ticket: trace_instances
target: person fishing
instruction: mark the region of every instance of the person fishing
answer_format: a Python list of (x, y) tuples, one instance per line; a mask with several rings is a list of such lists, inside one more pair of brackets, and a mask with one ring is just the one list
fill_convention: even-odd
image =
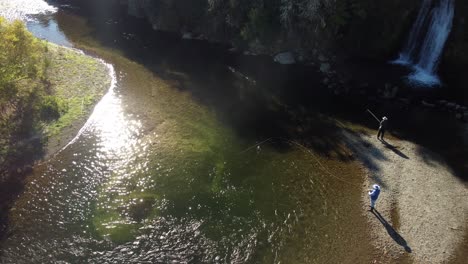
[(385, 132), (387, 128), (387, 122), (388, 118), (385, 116), (380, 120), (368, 109), (366, 110), (374, 117), (377, 122), (379, 122), (379, 127), (377, 137), (380, 140), (384, 141), (383, 137), (384, 137)]
[(370, 211), (373, 211), (375, 208), (375, 204), (380, 194), (380, 186), (376, 184), (374, 184), (373, 187), (373, 189), (369, 190), (368, 194), (370, 198)]
[(380, 136), (380, 140), (384, 141), (383, 140), (384, 136), (387, 126), (387, 122), (388, 118), (384, 116), (380, 122), (380, 125), (378, 131), (377, 138), (379, 139)]

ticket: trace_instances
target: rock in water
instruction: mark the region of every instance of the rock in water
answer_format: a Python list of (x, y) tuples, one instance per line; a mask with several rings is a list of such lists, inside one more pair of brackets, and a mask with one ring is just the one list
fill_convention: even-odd
[(279, 63), (282, 64), (295, 64), (296, 62), (296, 60), (293, 53), (291, 52), (285, 52), (277, 54), (274, 58), (274, 61)]

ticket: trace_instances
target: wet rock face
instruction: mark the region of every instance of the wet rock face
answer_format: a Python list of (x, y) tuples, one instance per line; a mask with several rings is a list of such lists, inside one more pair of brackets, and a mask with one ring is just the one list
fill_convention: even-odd
[(274, 58), (274, 61), (279, 63), (282, 64), (292, 64), (296, 63), (296, 60), (294, 54), (291, 52), (285, 52), (277, 54)]

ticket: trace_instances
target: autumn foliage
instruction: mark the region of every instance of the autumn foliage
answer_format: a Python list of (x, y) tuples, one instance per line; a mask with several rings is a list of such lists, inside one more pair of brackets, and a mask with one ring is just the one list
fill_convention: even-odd
[(4, 163), (7, 156), (12, 156), (17, 148), (12, 146), (22, 146), (23, 139), (30, 137), (34, 132), (44, 108), (50, 101), (48, 86), (44, 78), (44, 74), (47, 67), (46, 52), (46, 44), (33, 36), (26, 28), (22, 22), (18, 21), (10, 22), (0, 17), (0, 163)]

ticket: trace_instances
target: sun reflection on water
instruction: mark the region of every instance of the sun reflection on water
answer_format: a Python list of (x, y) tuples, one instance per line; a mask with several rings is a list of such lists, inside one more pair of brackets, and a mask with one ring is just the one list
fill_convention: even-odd
[(22, 20), (31, 20), (32, 15), (52, 13), (56, 12), (57, 8), (53, 7), (42, 0), (0, 0), (0, 16), (7, 18), (9, 20), (19, 19)]
[[(66, 263), (206, 263), (221, 262), (242, 263), (247, 262), (270, 263), (279, 262), (282, 253), (292, 238), (291, 257), (300, 254), (297, 245), (309, 247), (301, 253), (314, 255), (317, 241), (332, 246), (326, 227), (336, 231), (340, 215), (329, 209), (334, 206), (327, 180), (320, 175), (307, 155), (292, 146), (289, 152), (278, 152), (274, 146), (262, 146), (262, 150), (239, 153), (246, 148), (236, 137), (201, 106), (174, 89), (157, 91), (155, 83), (143, 80), (153, 78), (134, 63), (121, 63), (114, 59), (115, 64), (122, 72), (117, 79), (114, 66), (107, 64), (112, 80), (110, 89), (95, 108), (89, 119), (73, 140), (56, 156), (49, 161), (36, 167), (12, 214), (14, 231), (4, 244), (4, 256), (0, 257), (0, 263)], [(142, 97), (126, 95), (124, 91), (132, 91), (134, 95), (147, 88), (152, 102), (144, 105)], [(133, 112), (144, 116), (150, 108), (157, 110), (154, 115), (148, 118), (151, 122), (128, 113)], [(133, 100), (141, 108), (128, 110)]]
[(117, 79), (114, 67), (110, 64), (101, 61), (108, 67), (111, 78), (111, 86), (107, 93), (96, 106), (93, 112), (85, 124), (76, 135), (62, 150), (68, 147), (74, 143), (84, 134), (92, 134), (98, 136), (99, 155), (104, 155), (108, 157), (118, 157), (119, 160), (128, 160), (138, 148), (140, 133), (142, 126), (141, 120), (133, 120), (126, 116), (122, 107), (122, 101), (116, 90), (117, 86)]

